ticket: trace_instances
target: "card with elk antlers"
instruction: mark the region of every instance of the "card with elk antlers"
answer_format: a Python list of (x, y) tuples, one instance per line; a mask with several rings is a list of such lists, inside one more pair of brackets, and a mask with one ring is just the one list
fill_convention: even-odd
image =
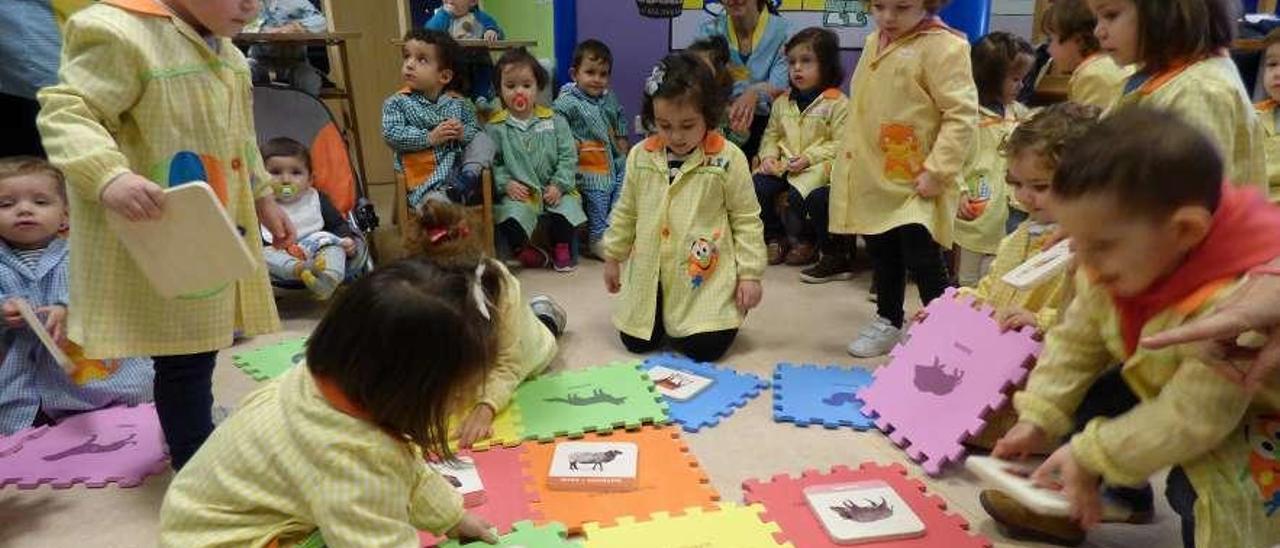
[(889, 484), (878, 480), (858, 482), (809, 486), (804, 489), (804, 495), (811, 509), (835, 544), (848, 545), (921, 537), (925, 534), (925, 525)]

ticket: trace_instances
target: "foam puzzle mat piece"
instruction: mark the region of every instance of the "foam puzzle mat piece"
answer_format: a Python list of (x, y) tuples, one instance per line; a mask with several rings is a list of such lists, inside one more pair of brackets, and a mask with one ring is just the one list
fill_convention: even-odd
[(768, 480), (748, 480), (743, 483), (744, 499), (749, 504), (762, 504), (766, 511), (762, 518), (779, 524), (780, 532), (776, 537), (779, 542), (788, 541), (805, 548), (837, 548), (807, 504), (803, 490), (809, 486), (880, 480), (892, 487), (901, 498), (924, 523), (926, 531), (924, 537), (869, 543), (858, 545), (875, 548), (987, 548), (993, 546), (990, 540), (969, 531), (969, 523), (960, 516), (946, 512), (947, 504), (942, 498), (927, 494), (925, 485), (920, 480), (908, 477), (906, 468), (900, 464), (884, 465), (867, 462), (854, 469), (838, 465), (825, 474), (808, 469), (797, 479), (782, 473)]
[(523, 439), (548, 441), (558, 436), (580, 436), (587, 432), (603, 432), (621, 428), (635, 429), (646, 423), (668, 423), (667, 406), (638, 360), (544, 375), (526, 382), (516, 390), (514, 400), (519, 409)]
[[(513, 447), (519, 445), (523, 439), (519, 408), (515, 405), (509, 405), (496, 415), (491, 426), (493, 433), (490, 437), (476, 442), (472, 447), (476, 450), (483, 450), (495, 447)], [(449, 430), (451, 437), (458, 431), (458, 427), (465, 416), (451, 416), (449, 423)], [(457, 445), (457, 437), (451, 439), (450, 444), (455, 451), (459, 449)]]
[(305, 356), (305, 347), (306, 337), (294, 338), (233, 355), (233, 363), (256, 381), (264, 381), (276, 378), (303, 360)]
[(514, 524), (510, 533), (501, 536), (499, 544), (494, 545), (479, 541), (475, 542), (461, 543), (455, 540), (451, 540), (440, 545), (440, 548), (478, 548), (482, 547), (533, 548), (573, 548), (582, 546), (579, 542), (567, 540), (565, 527), (558, 522), (536, 527), (532, 521), (523, 521)]
[(579, 534), (585, 522), (597, 522), (604, 526), (611, 525), (614, 519), (625, 516), (644, 515), (664, 511), (678, 511), (691, 507), (713, 507), (720, 496), (709, 483), (709, 479), (682, 440), (678, 428), (647, 426), (638, 430), (586, 435), (581, 441), (628, 442), (639, 445), (637, 478), (639, 483), (637, 490), (624, 492), (557, 491), (548, 489), (546, 483), (556, 443), (525, 443), (529, 450), (523, 455), (526, 475), (532, 479), (539, 498), (532, 505), (544, 520), (564, 523), (570, 534)]
[(1031, 328), (1001, 333), (989, 306), (975, 306), (971, 297), (957, 295), (956, 290), (951, 289), (926, 307), (927, 318), (910, 329), (907, 340), (892, 351), (889, 364), (876, 370), (874, 383), (857, 395), (865, 402), (864, 412), (876, 418), (876, 425), (930, 475), (939, 475), (947, 465), (962, 460), (965, 450), (963, 440), (979, 433), (985, 425), (985, 417), (1005, 404), (1008, 398), (1006, 391), (1024, 381), (1040, 349)]
[(689, 400), (679, 401), (664, 397), (668, 406), (668, 415), (687, 432), (696, 432), (701, 429), (718, 425), (721, 420), (730, 416), (738, 409), (746, 405), (749, 400), (758, 396), (762, 390), (769, 387), (769, 382), (749, 373), (744, 373), (706, 363), (696, 362), (682, 356), (666, 354), (645, 360), (645, 370), (660, 366), (681, 370), (714, 379), (711, 385)]
[[(528, 445), (513, 447), (496, 446), (483, 450), (466, 450), (457, 452), (458, 457), (472, 457), (485, 489), (485, 503), (468, 509), (468, 511), (486, 519), (501, 532), (509, 531), (519, 522), (539, 518), (533, 506), (539, 495), (531, 484), (531, 478), (526, 475), (522, 456), (526, 453)], [(423, 531), (420, 535), (425, 545), (430, 546), (444, 540)]]
[(592, 522), (584, 526), (585, 548), (634, 548), (640, 546), (696, 546), (702, 548), (766, 548), (791, 547), (790, 543), (778, 543), (773, 536), (780, 530), (776, 524), (762, 521), (761, 514), (765, 509), (760, 505), (741, 506), (731, 503), (722, 503), (717, 509), (705, 511), (701, 508), (690, 508), (680, 516), (662, 512), (652, 514), (649, 520), (640, 522), (630, 517), (619, 519), (615, 525), (606, 528)]
[(113, 482), (120, 487), (136, 487), (148, 477), (165, 471), (168, 467), (167, 454), (154, 404), (145, 404), (131, 407), (121, 406), (71, 416), (54, 425), (28, 429), (0, 438), (0, 489), (13, 483), (20, 489), (34, 489), (45, 483), (58, 490), (78, 484), (97, 489)]
[(873, 377), (870, 371), (857, 367), (799, 365), (780, 363), (775, 367), (773, 391), (774, 407), (774, 420), (778, 422), (791, 422), (799, 426), (820, 425), (829, 429), (848, 427), (858, 430), (866, 430), (874, 426), (874, 421), (864, 414), (862, 401), (855, 397), (856, 393), (872, 383)]

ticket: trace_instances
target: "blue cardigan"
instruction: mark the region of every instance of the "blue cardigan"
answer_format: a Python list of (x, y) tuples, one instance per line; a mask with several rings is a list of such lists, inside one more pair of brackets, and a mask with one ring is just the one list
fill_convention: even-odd
[[(724, 36), (730, 42), (730, 66), (745, 67), (750, 79), (736, 78), (732, 95), (735, 99), (749, 86), (758, 83), (767, 82), (776, 88), (785, 90), (789, 84), (789, 69), (783, 50), (790, 33), (790, 23), (784, 18), (766, 11), (761, 14), (760, 24), (764, 27), (757, 29), (758, 43), (753, 44), (751, 55), (745, 58), (739, 53), (736, 37), (729, 29), (730, 21), (727, 13), (701, 23), (696, 36), (699, 39), (715, 36)], [(760, 94), (757, 109), (757, 113), (768, 113), (771, 109), (773, 98), (766, 94)]]
[[(435, 30), (448, 32), (454, 20), (454, 16), (442, 7), (435, 10), (431, 19), (426, 22), (424, 27), (429, 30)], [(494, 30), (498, 33), (498, 39), (504, 39), (504, 32), (496, 20), (491, 16), (478, 8), (473, 8), (472, 12), (485, 31)]]

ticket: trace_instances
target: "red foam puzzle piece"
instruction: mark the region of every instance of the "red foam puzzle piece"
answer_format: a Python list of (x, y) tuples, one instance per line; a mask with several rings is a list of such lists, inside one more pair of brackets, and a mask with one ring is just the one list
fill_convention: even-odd
[[(528, 449), (527, 444), (514, 447), (493, 447), (485, 450), (459, 451), (458, 456), (467, 456), (473, 459), (485, 489), (485, 503), (467, 510), (491, 522), (502, 534), (511, 531), (514, 524), (521, 521), (541, 519), (541, 514), (534, 509), (534, 504), (538, 499), (537, 491), (532, 487), (530, 479), (525, 475), (522, 457)], [(433, 546), (445, 539), (423, 532), (419, 534), (425, 546)]]

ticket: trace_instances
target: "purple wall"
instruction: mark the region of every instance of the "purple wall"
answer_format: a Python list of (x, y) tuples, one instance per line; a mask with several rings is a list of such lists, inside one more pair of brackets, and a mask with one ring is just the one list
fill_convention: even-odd
[[(630, 0), (578, 0), (577, 9), (578, 41), (596, 37), (609, 45), (614, 57), (614, 65), (611, 86), (617, 94), (626, 112), (629, 125), (640, 112), (643, 82), (653, 66), (668, 52), (670, 25), (664, 20), (646, 18), (639, 16), (635, 3)], [(848, 50), (841, 53), (846, 73), (846, 86), (861, 50)]]

